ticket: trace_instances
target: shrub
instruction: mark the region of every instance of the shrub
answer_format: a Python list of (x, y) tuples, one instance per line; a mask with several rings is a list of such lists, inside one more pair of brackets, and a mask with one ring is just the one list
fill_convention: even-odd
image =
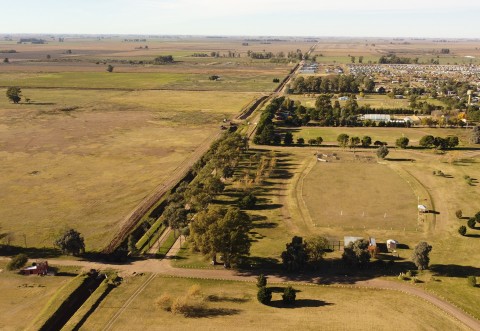
[(257, 200), (257, 198), (251, 193), (249, 193), (245, 195), (240, 197), (238, 200), (238, 204), (239, 208), (244, 209), (252, 209), (255, 207)]
[(411, 282), (414, 284), (419, 283), (419, 281), (417, 277), (413, 277), (412, 279), (411, 277)]
[(179, 297), (174, 300), (171, 306), (171, 312), (174, 314), (180, 314), (186, 317), (193, 317), (201, 315), (205, 308), (205, 304), (197, 300), (193, 301), (186, 297)]
[(412, 276), (412, 271), (408, 270), (405, 275), (406, 277), (411, 278)]
[(463, 226), (460, 226), (458, 230), (459, 234), (462, 234), (460, 235), (465, 236), (467, 231), (466, 227), (462, 225)]
[(476, 287), (476, 277), (474, 276), (468, 276), (467, 279), (467, 284), (471, 287)]
[(403, 273), (401, 272), (398, 277), (399, 280), (406, 280), (407, 278), (405, 274), (406, 273)]
[(456, 211), (455, 214), (458, 219), (460, 219), (464, 216), (463, 215), (462, 209), (461, 211), (460, 209)]
[(256, 284), (258, 288), (266, 287), (267, 283), (267, 278), (262, 274), (260, 274), (257, 278), (257, 284)]
[(292, 288), (294, 287), (289, 286), (284, 289), (284, 292), (282, 296), (283, 303), (287, 305), (293, 305), (295, 302), (296, 297), (296, 293), (295, 289)]
[(259, 302), (266, 305), (270, 303), (272, 298), (272, 295), (271, 290), (264, 286), (264, 287), (259, 288), (259, 289), (257, 293), (257, 298)]
[(201, 295), (201, 289), (200, 285), (196, 284), (193, 284), (188, 290), (187, 295), (191, 297), (197, 297)]
[(469, 218), (469, 220), (467, 222), (467, 226), (472, 229), (474, 229), (476, 224), (476, 219), (474, 218)]
[(28, 261), (28, 257), (24, 254), (18, 254), (12, 258), (6, 266), (7, 270), (16, 270), (22, 268)]
[(155, 300), (155, 302), (156, 306), (164, 310), (169, 311), (171, 310), (172, 302), (172, 298), (167, 294), (162, 294), (162, 296), (161, 296)]

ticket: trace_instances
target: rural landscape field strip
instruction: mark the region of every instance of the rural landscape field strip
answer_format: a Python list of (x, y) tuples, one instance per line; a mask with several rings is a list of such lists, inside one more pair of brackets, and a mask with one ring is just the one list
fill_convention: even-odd
[(219, 132), (215, 132), (205, 141), (186, 159), (178, 166), (174, 172), (170, 174), (168, 181), (157, 187), (153, 193), (139, 203), (135, 208), (120, 224), (121, 228), (113, 239), (103, 251), (105, 254), (112, 253), (120, 245), (134, 228), (140, 220), (155, 204), (185, 176), (193, 165), (208, 149), (213, 141), (218, 138), (220, 134)]
[[(128, 274), (134, 271), (137, 273), (141, 272), (152, 273), (148, 277), (135, 291), (109, 321), (103, 330), (109, 330), (118, 318), (132, 302), (148, 285), (157, 275), (164, 275), (183, 278), (196, 279), (229, 280), (233, 281), (252, 282), (256, 282), (256, 276), (252, 275), (244, 275), (235, 271), (218, 269), (214, 270), (202, 269), (195, 269), (175, 268), (170, 265), (170, 261), (166, 259), (160, 261), (152, 259), (141, 261), (133, 262), (129, 265), (119, 264), (110, 264), (82, 261), (57, 260), (53, 263), (64, 266), (73, 265), (81, 266), (87, 270), (94, 268), (101, 270), (107, 268), (112, 268)], [(480, 321), (458, 308), (430, 293), (411, 285), (378, 279), (372, 279), (364, 281), (357, 281), (352, 284), (344, 284), (340, 283), (332, 285), (321, 285), (329, 287), (340, 287), (359, 288), (366, 287), (380, 289), (399, 291), (417, 296), (429, 302), (460, 321), (474, 330), (480, 329)], [(317, 287), (317, 279), (302, 280), (279, 276), (269, 275), (269, 283), (276, 284), (282, 284), (286, 283), (295, 284), (310, 284)]]
[(147, 277), (147, 278), (135, 291), (125, 302), (122, 306), (113, 316), (107, 323), (103, 329), (101, 330), (106, 331), (107, 331), (111, 329), (119, 317), (128, 307), (135, 299), (139, 295), (140, 295), (145, 288), (154, 280), (157, 275), (156, 274), (152, 274)]

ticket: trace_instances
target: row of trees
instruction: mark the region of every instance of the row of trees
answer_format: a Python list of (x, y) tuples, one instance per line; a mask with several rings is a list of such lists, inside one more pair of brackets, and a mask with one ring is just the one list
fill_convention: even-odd
[(419, 144), (421, 146), (426, 148), (430, 148), (434, 147), (434, 148), (442, 150), (447, 149), (451, 149), (459, 145), (459, 140), (457, 136), (449, 136), (444, 138), (440, 137), (435, 137), (431, 135), (425, 135), (420, 139)]
[(370, 78), (361, 74), (359, 75), (331, 75), (323, 77), (317, 76), (310, 76), (306, 77), (300, 76), (295, 79), (290, 86), (289, 92), (294, 94), (309, 93), (356, 93), (360, 92), (371, 93), (375, 91), (375, 82)]
[[(286, 250), (282, 252), (281, 256), (284, 268), (289, 272), (297, 272), (309, 267), (317, 270), (324, 258), (325, 253), (329, 250), (329, 241), (323, 237), (317, 236), (308, 241), (304, 241), (302, 237), (294, 236), (291, 242), (286, 244)], [(375, 251), (369, 250), (370, 244), (368, 240), (360, 239), (350, 243), (344, 247), (344, 251), (342, 255), (342, 260), (349, 266), (361, 267), (366, 265), (370, 260)], [(416, 245), (411, 258), (419, 270), (427, 269), (430, 261), (429, 256), (432, 246), (425, 242), (421, 242)]]

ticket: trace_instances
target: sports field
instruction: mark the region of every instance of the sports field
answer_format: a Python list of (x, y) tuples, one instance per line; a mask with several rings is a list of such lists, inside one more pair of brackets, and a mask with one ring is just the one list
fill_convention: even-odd
[(402, 229), (415, 230), (417, 226), (417, 199), (408, 183), (386, 165), (373, 163), (364, 165), (361, 161), (354, 162), (349, 155), (339, 153), (340, 160), (327, 163), (318, 162), (304, 178), (303, 197), (313, 222), (315, 226), (324, 227), (338, 227), (346, 230), (393, 229), (397, 230)]

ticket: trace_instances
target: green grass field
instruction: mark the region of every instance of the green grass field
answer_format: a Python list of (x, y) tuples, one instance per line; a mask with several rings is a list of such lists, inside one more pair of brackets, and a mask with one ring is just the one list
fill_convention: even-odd
[[(332, 329), (347, 329), (354, 328), (358, 330), (385, 329), (393, 325), (402, 330), (412, 329), (435, 330), (443, 329), (454, 330), (465, 329), (454, 320), (426, 302), (399, 292), (379, 290), (320, 287), (314, 286), (294, 286), (297, 290), (297, 305), (292, 308), (283, 308), (281, 304), (281, 293), (274, 293), (271, 306), (262, 305), (256, 299), (256, 286), (252, 283), (156, 277), (147, 287), (116, 320), (112, 326), (117, 330), (126, 330), (156, 325), (173, 330), (192, 328), (199, 330), (287, 329), (301, 325), (305, 330)], [(84, 325), (84, 329), (101, 329), (130, 295), (143, 281), (142, 277), (130, 277), (118, 289), (114, 289)], [(195, 300), (203, 300), (204, 306), (200, 313), (205, 317), (187, 318), (165, 311), (156, 304), (157, 299), (165, 294), (173, 298), (185, 295), (188, 289), (195, 284), (200, 287), (200, 296)]]
[(333, 144), (338, 145), (337, 139), (338, 135), (345, 133), (351, 137), (356, 136), (361, 138), (366, 135), (372, 137), (372, 142), (379, 140), (383, 142), (387, 142), (389, 146), (395, 146), (396, 139), (404, 136), (410, 138), (409, 146), (418, 146), (418, 143), (424, 135), (430, 135), (443, 137), (450, 136), (458, 136), (460, 141), (460, 146), (470, 146), (469, 140), (470, 130), (466, 129), (429, 128), (420, 127), (406, 128), (385, 128), (377, 127), (373, 128), (359, 127), (303, 127), (301, 128), (295, 128), (291, 130), (295, 139), (302, 137), (307, 141), (317, 137), (322, 137), (325, 144)]
[(271, 91), (278, 85), (272, 82), (273, 78), (278, 77), (278, 74), (264, 74), (252, 75), (230, 74), (227, 72), (221, 75), (221, 80), (217, 81), (212, 81), (207, 78), (216, 72), (210, 74), (168, 73), (127, 73), (115, 72), (111, 73), (105, 72), (57, 72), (53, 73), (0, 73), (0, 86), (43, 87), (108, 89), (164, 89), (183, 90), (253, 92)]

